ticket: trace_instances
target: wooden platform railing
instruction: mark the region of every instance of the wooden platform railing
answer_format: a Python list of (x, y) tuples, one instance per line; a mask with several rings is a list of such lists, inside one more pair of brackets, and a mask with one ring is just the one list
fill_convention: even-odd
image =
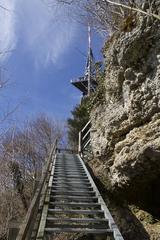
[(51, 149), (50, 155), (49, 156), (44, 167), (41, 179), (39, 183), (39, 185), (32, 200), (26, 216), (21, 226), (20, 225), (20, 230), (16, 240), (27, 240), (31, 239), (31, 237), (33, 229), (37, 216), (39, 209), (40, 202), (41, 198), (41, 193), (42, 193), (45, 186), (48, 174), (53, 156), (56, 154), (57, 146), (57, 141), (56, 139)]

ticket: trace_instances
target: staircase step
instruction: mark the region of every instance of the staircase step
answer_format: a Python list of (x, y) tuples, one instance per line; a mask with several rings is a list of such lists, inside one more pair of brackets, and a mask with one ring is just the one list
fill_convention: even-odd
[[(53, 184), (52, 187), (53, 190), (60, 190), (64, 188), (67, 188), (72, 191), (72, 188), (76, 190), (79, 189), (81, 191), (85, 190), (84, 191), (88, 190), (91, 191), (90, 189), (92, 188), (90, 184), (86, 185), (85, 183), (85, 185), (82, 183), (74, 184), (76, 183), (71, 184), (73, 183), (68, 184), (66, 183), (67, 184), (63, 183), (55, 183), (57, 184)], [(56, 188), (57, 188), (58, 186), (58, 189), (53, 189)]]
[(76, 183), (80, 183), (83, 184), (81, 183), (88, 185), (86, 184), (90, 185), (90, 181), (85, 179), (68, 179), (66, 183), (66, 178), (61, 179), (55, 178), (57, 179), (53, 179), (53, 183), (58, 183), (56, 182), (69, 184), (73, 183), (78, 184)]
[(74, 175), (76, 176), (56, 176), (53, 178), (54, 180), (57, 179), (71, 179), (69, 180), (77, 179), (84, 180), (88, 180), (88, 177), (86, 176), (82, 176), (84, 177), (80, 176)]
[(87, 229), (85, 228), (94, 229), (107, 229), (109, 228), (108, 224), (105, 223), (104, 221), (104, 223), (100, 222), (102, 223), (81, 222), (80, 223), (76, 222), (78, 223), (72, 222), (65, 223), (59, 222), (61, 223), (47, 221), (46, 228), (73, 228), (78, 229), (76, 228)]
[(59, 190), (64, 191), (69, 190), (73, 191), (71, 190), (79, 188), (78, 189), (81, 191), (82, 190), (89, 190), (93, 191), (93, 188), (91, 187), (84, 187), (83, 185), (79, 185), (78, 184), (78, 188), (76, 184), (75, 186), (69, 185), (71, 186), (66, 186), (68, 185), (64, 186), (63, 184), (58, 186), (53, 185), (51, 188), (55, 190)]
[(70, 170), (66, 171), (59, 170), (55, 170), (55, 172), (53, 173), (58, 174), (63, 174), (61, 173), (69, 174), (73, 173), (76, 174), (80, 174), (78, 173), (82, 174), (86, 174), (85, 171), (80, 170), (82, 171), (73, 170), (75, 171)]
[(47, 221), (56, 222), (72, 222), (70, 223), (74, 222), (72, 223), (77, 222), (83, 222), (96, 223), (103, 222), (101, 223), (105, 222), (103, 223), (108, 223), (108, 220), (107, 219), (95, 218), (61, 218), (47, 217)]
[(86, 214), (90, 215), (99, 214), (104, 214), (103, 210), (71, 210), (57, 209), (53, 209), (49, 208), (48, 211), (48, 213), (59, 213), (66, 214), (64, 213), (69, 214)]
[(98, 198), (94, 196), (86, 196), (88, 197), (84, 196), (73, 196), (75, 195), (71, 196), (59, 195), (51, 195), (51, 197), (56, 198), (64, 198), (68, 199), (66, 198), (71, 199), (96, 199), (97, 201)]
[(67, 199), (71, 201), (90, 201), (88, 202), (93, 201), (94, 201), (98, 202), (98, 198), (96, 197), (92, 197), (88, 196), (90, 197), (76, 196), (71, 196), (57, 195), (52, 196), (51, 194), (50, 199), (54, 199), (65, 200)]
[(68, 177), (66, 178), (72, 178), (76, 177), (77, 178), (82, 178), (80, 177), (84, 178), (88, 178), (86, 174), (82, 174), (78, 173), (79, 174), (74, 174), (70, 173), (72, 174), (68, 174), (62, 173), (64, 174), (58, 173), (57, 173), (53, 175), (55, 176), (53, 177), (66, 177), (64, 178)]
[(87, 203), (83, 202), (79, 203), (66, 203), (54, 202), (50, 202), (50, 205), (57, 206), (64, 206), (79, 207), (99, 207), (100, 209), (101, 205), (98, 203)]
[(73, 196), (71, 195), (73, 194), (74, 196), (74, 194), (78, 195), (85, 194), (83, 195), (88, 195), (95, 196), (95, 192), (93, 191), (64, 191), (60, 190), (62, 191), (56, 190), (51, 190), (51, 194), (52, 193), (63, 195), (67, 195), (65, 194)]
[(45, 228), (45, 232), (48, 233), (46, 232), (51, 233), (86, 233), (90, 234), (88, 233), (92, 234), (90, 233), (95, 234), (106, 234), (104, 233), (112, 235), (113, 233), (113, 231), (109, 229), (90, 229), (88, 228), (84, 229), (80, 228), (74, 229), (76, 228), (65, 228), (61, 227), (63, 228)]

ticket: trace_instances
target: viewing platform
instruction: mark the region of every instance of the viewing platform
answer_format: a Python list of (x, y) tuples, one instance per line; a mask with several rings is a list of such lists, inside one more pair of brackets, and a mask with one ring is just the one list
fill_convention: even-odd
[[(84, 97), (85, 96), (88, 94), (88, 81), (87, 77), (80, 77), (74, 80), (71, 80), (71, 84), (81, 91)], [(91, 86), (91, 92), (94, 92), (96, 89), (97, 85), (98, 85), (96, 80), (92, 78), (91, 81), (90, 85), (91, 84), (90, 88)]]

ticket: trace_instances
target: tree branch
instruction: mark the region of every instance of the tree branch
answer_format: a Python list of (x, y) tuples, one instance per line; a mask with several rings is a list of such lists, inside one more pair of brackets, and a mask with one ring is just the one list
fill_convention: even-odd
[(133, 11), (139, 12), (148, 16), (153, 17), (159, 20), (160, 20), (160, 16), (156, 14), (152, 13), (149, 13), (138, 8), (128, 6), (124, 4), (119, 3), (111, 1), (112, 0), (104, 0), (107, 2), (113, 5), (119, 6)]

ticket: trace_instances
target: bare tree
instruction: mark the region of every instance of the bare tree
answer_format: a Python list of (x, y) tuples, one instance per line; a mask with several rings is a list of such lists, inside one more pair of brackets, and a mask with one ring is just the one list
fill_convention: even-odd
[(48, 155), (51, 148), (51, 146), (56, 138), (60, 139), (62, 135), (62, 126), (54, 120), (51, 119), (44, 115), (40, 115), (40, 116), (33, 120), (25, 122), (22, 128), (13, 127), (6, 135), (2, 137), (2, 142), (0, 146), (0, 239), (6, 239), (6, 235), (9, 221), (12, 219), (21, 220), (27, 209), (34, 192), (36, 184), (40, 177), (42, 172), (42, 168), (45, 163), (45, 159)]
[(60, 125), (54, 120), (49, 119), (48, 117), (42, 114), (36, 119), (29, 124), (29, 128), (31, 129), (30, 133), (32, 138), (34, 142), (34, 144), (41, 154), (42, 156), (46, 156), (48, 153), (50, 148), (54, 141), (55, 137), (59, 140), (62, 136), (62, 131), (63, 131)]

